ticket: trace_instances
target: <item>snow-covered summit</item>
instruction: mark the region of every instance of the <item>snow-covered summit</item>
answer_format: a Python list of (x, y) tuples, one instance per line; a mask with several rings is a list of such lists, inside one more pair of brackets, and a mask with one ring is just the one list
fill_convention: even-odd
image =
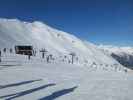
[(38, 21), (30, 22), (24, 22), (17, 19), (0, 19), (0, 48), (9, 47), (13, 47), (16, 45), (22, 45), (20, 44), (27, 45), (32, 45), (37, 48), (45, 48), (50, 52), (56, 55), (60, 54), (64, 55), (74, 52), (76, 55), (80, 60), (79, 64), (80, 63), (82, 63), (86, 62), (87, 64), (91, 64), (95, 62), (97, 64), (106, 64), (110, 65), (117, 64), (120, 66), (121, 66), (117, 61), (112, 58), (112, 57), (105, 54), (101, 51), (94, 45), (88, 42), (85, 42), (79, 39), (73, 35), (51, 27), (47, 25), (42, 22)]

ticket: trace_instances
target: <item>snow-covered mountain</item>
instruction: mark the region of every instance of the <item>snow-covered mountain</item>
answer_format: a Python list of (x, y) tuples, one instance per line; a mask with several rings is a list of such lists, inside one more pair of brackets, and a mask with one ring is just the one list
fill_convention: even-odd
[(101, 45), (97, 47), (103, 50), (103, 52), (109, 53), (108, 54), (110, 55), (123, 65), (132, 69), (133, 69), (133, 47), (121, 47), (113, 46)]
[[(55, 100), (53, 99), (60, 100), (88, 100), (89, 97), (93, 100), (132, 100), (133, 87), (131, 83), (133, 83), (132, 77), (133, 77), (132, 71), (125, 68), (113, 58), (105, 51), (100, 49), (95, 45), (87, 41), (83, 41), (74, 36), (70, 34), (53, 28), (41, 22), (36, 21), (31, 23), (29, 22), (23, 22), (19, 20), (15, 19), (0, 19), (0, 50), (2, 51), (2, 55), (0, 65), (0, 99), (3, 100)], [(16, 45), (32, 45), (37, 52), (36, 56), (32, 56), (30, 60), (26, 55), (18, 55), (14, 52), (9, 52), (8, 48), (12, 48)], [(73, 51), (76, 55), (74, 58), (74, 64), (67, 63), (62, 61), (66, 57), (71, 60), (69, 53), (72, 53)], [(42, 59), (42, 55), (38, 50), (44, 48), (48, 51), (46, 54), (44, 59)], [(50, 62), (47, 62), (47, 58), (49, 54), (52, 54), (55, 59), (50, 59)], [(7, 47), (6, 52), (3, 52), (3, 48)]]
[(54, 54), (55, 55), (68, 55), (72, 52), (74, 52), (78, 58), (79, 59), (78, 63), (83, 64), (88, 64), (90, 65), (94, 63), (103, 65), (101, 64), (108, 65), (116, 65), (121, 66), (119, 63), (110, 56), (99, 50), (95, 45), (88, 42), (85, 42), (70, 34), (53, 28), (43, 23), (38, 21), (30, 22), (24, 22), (17, 19), (0, 19), (0, 46), (1, 48), (8, 47), (13, 47), (16, 45), (32, 45), (36, 48), (46, 48), (49, 52)]

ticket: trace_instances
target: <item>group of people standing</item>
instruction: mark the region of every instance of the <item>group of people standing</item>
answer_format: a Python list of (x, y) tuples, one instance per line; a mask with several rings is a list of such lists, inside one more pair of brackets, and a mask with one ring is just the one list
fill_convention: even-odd
[[(4, 48), (0, 50), (0, 62), (2, 62), (2, 56), (3, 54), (8, 52), (8, 53), (12, 54), (10, 53), (13, 53), (13, 52), (16, 53), (16, 54), (17, 54), (27, 55), (28, 60), (31, 60), (32, 55), (33, 56), (37, 56), (37, 50), (32, 50), (34, 49), (30, 50), (25, 49), (25, 50), (20, 50), (19, 52), (21, 51), (21, 53), (17, 53), (16, 52), (16, 49), (15, 48), (15, 52), (12, 48)], [(45, 59), (43, 60), (46, 61), (48, 63), (52, 62), (56, 59), (53, 55), (48, 53), (48, 51), (44, 48), (40, 49), (42, 50), (38, 50), (38, 53), (42, 54), (41, 55), (41, 59)], [(75, 53), (71, 53), (69, 54), (71, 57), (70, 56), (71, 60), (68, 60), (68, 64), (69, 63), (73, 64), (74, 63)], [(61, 58), (64, 60), (62, 60), (64, 63), (65, 59), (67, 59), (67, 56), (63, 57), (65, 58)]]
[[(4, 50), (0, 50), (0, 62), (2, 62), (2, 52), (5, 53), (7, 52), (7, 48), (2, 49)], [(10, 47), (9, 52), (12, 53), (13, 51), (12, 47), (11, 49)]]

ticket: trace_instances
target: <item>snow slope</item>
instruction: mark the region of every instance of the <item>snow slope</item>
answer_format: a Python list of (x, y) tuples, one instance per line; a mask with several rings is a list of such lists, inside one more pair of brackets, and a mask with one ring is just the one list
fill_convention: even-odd
[(80, 67), (75, 65), (65, 64), (47, 64), (43, 63), (37, 64), (39, 63), (33, 63), (25, 65), (24, 62), (22, 65), (10, 66), (0, 66), (0, 100), (87, 100), (91, 98), (91, 100), (132, 100), (133, 86), (132, 87), (133, 81), (133, 73), (128, 73), (108, 72), (93, 72), (88, 69), (88, 67)]
[(0, 46), (1, 48), (8, 47), (13, 47), (16, 45), (32, 45), (36, 48), (42, 49), (40, 48), (45, 48), (52, 54), (57, 56), (62, 55), (62, 56), (66, 55), (70, 56), (69, 54), (72, 52), (74, 52), (78, 58), (80, 60), (76, 63), (79, 64), (83, 64), (81, 65), (87, 64), (85, 65), (90, 65), (93, 63), (100, 64), (104, 64), (111, 65), (116, 64), (119, 66), (121, 66), (118, 62), (111, 57), (105, 54), (94, 46), (93, 44), (84, 42), (76, 37), (68, 33), (52, 28), (47, 25), (43, 23), (38, 21), (31, 22), (24, 22), (17, 19), (0, 19)]
[[(125, 72), (125, 68), (122, 66), (108, 54), (100, 50), (93, 44), (86, 41), (83, 41), (70, 34), (52, 28), (46, 25), (41, 22), (31, 22), (33, 23), (24, 22), (14, 19), (9, 20), (5, 19), (0, 19), (0, 48), (9, 47), (7, 48), (13, 47), (20, 44), (25, 45), (33, 45), (36, 49), (45, 48), (48, 50), (48, 54), (53, 54), (56, 60), (46, 64), (46, 59), (42, 59), (40, 54), (38, 51), (37, 56), (32, 56), (30, 60), (28, 60), (27, 56), (23, 55), (18, 55), (14, 53), (9, 53), (9, 50), (5, 53), (2, 52), (2, 62), (0, 62), (0, 100), (86, 100), (90, 99), (95, 100), (132, 100), (133, 86), (132, 87), (133, 81), (133, 72), (129, 71)], [(80, 58), (76, 62), (74, 59), (75, 64), (70, 64), (65, 62), (61, 62), (62, 58), (61, 56), (67, 55), (68, 56), (70, 52), (76, 52), (76, 57)]]
[(103, 52), (109, 53), (108, 54), (110, 55), (118, 61), (123, 65), (129, 68), (133, 69), (133, 47), (123, 47), (109, 46), (101, 45), (97, 47), (103, 50)]

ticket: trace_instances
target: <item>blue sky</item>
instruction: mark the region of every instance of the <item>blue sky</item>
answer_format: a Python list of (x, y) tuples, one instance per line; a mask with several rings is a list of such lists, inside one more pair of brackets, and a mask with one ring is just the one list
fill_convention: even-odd
[(44, 22), (51, 26), (73, 34), (82, 39), (84, 39), (92, 42), (98, 44), (120, 45), (125, 46), (133, 46), (133, 0), (0, 0), (0, 17), (3, 18), (17, 18), (22, 20), (29, 21), (39, 20)]

